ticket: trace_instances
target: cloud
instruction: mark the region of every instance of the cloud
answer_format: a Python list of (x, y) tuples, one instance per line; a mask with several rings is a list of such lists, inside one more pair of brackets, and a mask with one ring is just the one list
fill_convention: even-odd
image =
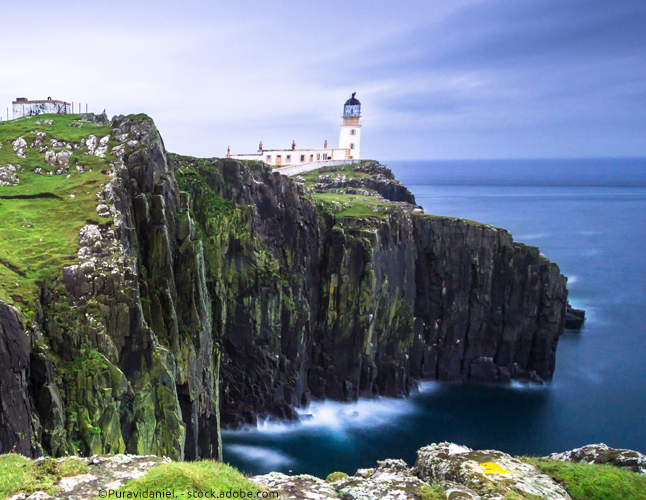
[(145, 112), (154, 117), (168, 147), (177, 152), (203, 156), (223, 155), (228, 145), (235, 151), (254, 151), (259, 139), (278, 147), (295, 139), (303, 146), (337, 138), (342, 102), (355, 90), (364, 106), (363, 151), (374, 157), (436, 158), (533, 156), (646, 155), (643, 136), (646, 131), (646, 3), (639, 1), (512, 0), (412, 1), (404, 3), (361, 0), (350, 3), (334, 0), (322, 4), (291, 1), (270, 4), (258, 1), (221, 2), (115, 1), (108, 6), (73, 0), (62, 5), (36, 0), (27, 4), (6, 5), (7, 18), (29, 19), (29, 24), (11, 23), (4, 30), (0, 80), (0, 100), (7, 103), (19, 95), (34, 98), (49, 96), (90, 104), (90, 110), (112, 114)]

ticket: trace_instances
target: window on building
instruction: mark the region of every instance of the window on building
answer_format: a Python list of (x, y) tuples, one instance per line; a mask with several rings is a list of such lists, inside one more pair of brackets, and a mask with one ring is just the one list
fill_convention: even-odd
[(310, 156), (310, 161), (313, 161), (314, 157), (314, 156), (312, 153)]
[(323, 158), (323, 160), (327, 160), (328, 156), (327, 153), (324, 153)]
[(317, 154), (317, 160), (320, 160), (320, 156), (322, 156), (319, 154), (321, 153)]
[(305, 160), (305, 155), (300, 155), (300, 162), (304, 162)]
[(286, 158), (286, 163), (290, 163), (291, 161), (291, 155), (287, 155)]
[(356, 131), (355, 129), (351, 129), (350, 134), (351, 135), (356, 135)]
[(350, 144), (350, 149), (354, 149), (355, 148), (355, 144), (353, 143)]
[(266, 157), (266, 161), (269, 163), (271, 163), (271, 159), (272, 159), (271, 155), (267, 155)]

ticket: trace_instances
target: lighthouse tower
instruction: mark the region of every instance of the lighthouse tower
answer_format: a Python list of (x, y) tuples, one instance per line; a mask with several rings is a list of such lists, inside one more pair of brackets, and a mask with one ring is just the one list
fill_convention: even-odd
[(349, 159), (360, 159), (360, 140), (361, 126), (360, 122), (361, 112), (361, 102), (355, 98), (356, 92), (352, 92), (352, 97), (345, 102), (343, 116), (343, 121), (341, 126), (340, 135), (339, 148), (349, 149)]

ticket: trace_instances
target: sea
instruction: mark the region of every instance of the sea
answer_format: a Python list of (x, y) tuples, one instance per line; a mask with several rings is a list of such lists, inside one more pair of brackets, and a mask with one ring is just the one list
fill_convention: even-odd
[(554, 380), (541, 386), (517, 382), (505, 385), (421, 382), (418, 391), (406, 399), (370, 399), (352, 403), (320, 402), (301, 411), (309, 416), (298, 424), (262, 422), (238, 431), (222, 431), (224, 461), (251, 475), (275, 471), (310, 474), (323, 478), (335, 470), (353, 474), (359, 468), (373, 468), (378, 460), (398, 457), (413, 466), (418, 448), (431, 443), (449, 441), (480, 449), (497, 449), (513, 455), (543, 455), (601, 442), (646, 453), (646, 159), (411, 161), (384, 161), (415, 196), (427, 214), (466, 218), (510, 230), (515, 240), (539, 247), (542, 253), (557, 264), (568, 279), (569, 298), (573, 307), (586, 310), (586, 323), (580, 331), (566, 331), (559, 341)]

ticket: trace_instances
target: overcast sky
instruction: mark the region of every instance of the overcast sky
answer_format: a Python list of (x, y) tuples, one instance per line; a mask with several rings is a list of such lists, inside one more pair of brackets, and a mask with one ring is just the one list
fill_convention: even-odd
[(155, 120), (169, 151), (197, 156), (224, 156), (228, 145), (234, 153), (254, 153), (260, 139), (267, 148), (288, 148), (295, 139), (298, 148), (337, 145), (343, 103), (354, 90), (363, 105), (362, 156), (377, 159), (532, 158), (646, 156), (646, 0), (423, 0), (398, 2), (378, 0), (269, 1), (55, 1), (4, 2), (0, 8), (0, 105), (5, 109), (17, 97), (58, 99), (89, 104), (89, 110), (113, 115), (145, 112)]

